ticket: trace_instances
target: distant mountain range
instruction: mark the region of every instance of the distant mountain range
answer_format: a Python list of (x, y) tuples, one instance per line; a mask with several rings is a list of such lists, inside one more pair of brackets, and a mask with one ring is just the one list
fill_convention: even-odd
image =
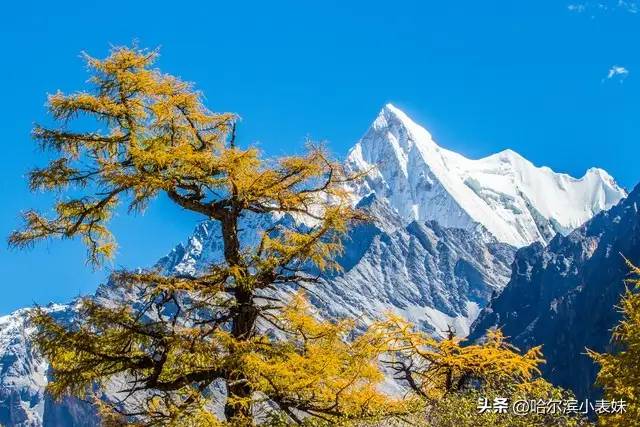
[[(358, 226), (351, 230), (340, 262), (345, 272), (324, 276), (324, 283), (314, 288), (309, 298), (322, 315), (329, 317), (354, 316), (364, 320), (373, 320), (388, 311), (399, 313), (436, 336), (452, 325), (460, 335), (467, 335), (471, 324), (494, 295), (498, 295), (513, 275), (511, 268), (517, 248), (532, 245), (519, 251), (515, 268), (522, 264), (522, 255), (545, 250), (544, 245), (573, 237), (562, 237), (595, 215), (619, 202), (626, 194), (604, 170), (591, 168), (580, 180), (537, 166), (509, 150), (475, 161), (438, 146), (428, 132), (392, 105), (386, 105), (363, 138), (350, 150), (346, 160), (347, 167), (354, 171), (374, 169), (365, 182), (353, 187), (353, 203), (370, 212), (377, 219), (372, 223)], [(47, 365), (30, 343), (26, 308), (0, 318), (0, 426), (74, 426), (95, 425), (95, 414), (89, 405), (72, 398), (55, 404), (43, 393), (47, 382)], [(199, 273), (208, 263), (221, 258), (220, 230), (216, 222), (203, 221), (187, 241), (179, 245), (156, 264), (168, 273)], [(246, 216), (241, 227), (241, 239), (246, 245), (255, 242), (256, 230), (278, 221), (294, 221), (289, 217), (266, 217)], [(127, 295), (108, 283), (99, 288), (94, 298), (127, 299)], [(48, 309), (57, 317), (72, 321), (76, 302), (64, 305), (51, 305)], [(490, 315), (485, 312), (479, 325), (490, 325)], [(482, 326), (477, 326), (475, 334), (480, 334)]]

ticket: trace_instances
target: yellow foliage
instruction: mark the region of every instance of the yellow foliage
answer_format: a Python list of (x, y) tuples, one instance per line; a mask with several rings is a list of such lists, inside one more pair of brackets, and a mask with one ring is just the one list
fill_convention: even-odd
[[(85, 301), (79, 314), (84, 320), (78, 329), (68, 331), (40, 310), (33, 319), (40, 327), (36, 337), (55, 374), (54, 380), (49, 385), (49, 392), (56, 398), (69, 393), (81, 396), (91, 393), (92, 388), (109, 380), (113, 375), (125, 372), (132, 377), (142, 376), (159, 391), (171, 386), (172, 393), (142, 397), (143, 425), (173, 425), (216, 426), (219, 421), (206, 405), (207, 399), (196, 379), (205, 378), (207, 386), (214, 378), (227, 378), (245, 381), (252, 391), (252, 395), (228, 397), (231, 405), (248, 409), (233, 419), (234, 426), (247, 417), (251, 407), (261, 400), (272, 402), (290, 419), (299, 422), (307, 416), (317, 416), (336, 423), (350, 420), (375, 419), (407, 412), (414, 402), (410, 400), (395, 400), (378, 390), (383, 377), (379, 367), (378, 357), (387, 340), (371, 331), (354, 338), (355, 326), (352, 321), (324, 322), (315, 318), (302, 294), (298, 293), (281, 311), (265, 317), (275, 329), (269, 334), (256, 334), (248, 340), (237, 338), (227, 331), (215, 330), (205, 337), (199, 328), (181, 327), (164, 334), (159, 325), (138, 322), (130, 308), (108, 309), (90, 301)], [(112, 420), (123, 418), (123, 423), (131, 422), (107, 402), (100, 402), (101, 410)], [(156, 337), (161, 337), (165, 351), (156, 361), (149, 352)]]
[(623, 318), (613, 331), (612, 340), (617, 346), (616, 352), (611, 354), (605, 353), (598, 353), (588, 349), (588, 353), (600, 367), (596, 382), (604, 389), (604, 397), (609, 400), (624, 401), (626, 406), (624, 412), (613, 414), (604, 414), (599, 417), (599, 424), (606, 426), (640, 426), (640, 372), (638, 368), (640, 364), (640, 295), (638, 291), (640, 287), (640, 269), (627, 261), (633, 277), (627, 281), (632, 289), (627, 289), (620, 302), (619, 310), (622, 314)]
[(378, 358), (383, 340), (366, 333), (355, 339), (350, 338), (355, 333), (353, 323), (348, 321), (333, 323), (320, 322), (310, 314), (307, 302), (298, 294), (284, 311), (282, 317), (274, 327), (288, 338), (276, 344), (265, 352), (253, 352), (244, 359), (249, 377), (255, 389), (261, 391), (272, 400), (284, 407), (291, 405), (301, 411), (312, 414), (318, 414), (330, 419), (368, 418), (406, 410), (406, 403), (393, 400), (378, 390), (379, 383), (384, 379), (379, 367)]
[(462, 345), (461, 340), (450, 333), (447, 338), (439, 340), (417, 329), (413, 325), (396, 315), (390, 314), (388, 320), (377, 325), (372, 328), (387, 336), (387, 350), (389, 357), (386, 363), (395, 370), (397, 378), (406, 381), (414, 392), (429, 399), (438, 399), (450, 392), (463, 391), (474, 381), (479, 381), (486, 387), (493, 389), (516, 384), (525, 390), (539, 373), (538, 365), (543, 362), (541, 348), (535, 347), (522, 354), (508, 344), (500, 330), (490, 331), (484, 344)]

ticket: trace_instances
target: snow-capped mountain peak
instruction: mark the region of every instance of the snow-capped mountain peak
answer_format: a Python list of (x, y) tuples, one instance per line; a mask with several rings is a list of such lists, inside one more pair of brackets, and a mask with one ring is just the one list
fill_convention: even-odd
[(391, 104), (386, 104), (365, 135), (348, 153), (347, 164), (352, 170), (372, 170), (364, 183), (354, 189), (359, 198), (372, 192), (387, 200), (407, 222), (414, 220), (433, 220), (446, 227), (471, 229), (481, 224), (500, 241), (521, 247), (535, 241), (548, 242), (557, 232), (568, 233), (602, 210), (610, 208), (627, 194), (605, 170), (590, 168), (583, 177), (578, 179), (562, 173), (557, 173), (547, 167), (538, 167), (514, 151), (508, 149), (480, 159), (470, 159), (439, 146), (428, 131), (414, 122), (403, 112)]
[(386, 138), (367, 138), (366, 136), (351, 149), (347, 157), (347, 161), (356, 163), (360, 166), (366, 167), (372, 164), (379, 165), (393, 161), (406, 177), (408, 173), (408, 154), (414, 147), (416, 143), (437, 147), (430, 134), (425, 128), (421, 127), (414, 122), (403, 112), (391, 104), (386, 104), (372, 124), (367, 134), (384, 134)]

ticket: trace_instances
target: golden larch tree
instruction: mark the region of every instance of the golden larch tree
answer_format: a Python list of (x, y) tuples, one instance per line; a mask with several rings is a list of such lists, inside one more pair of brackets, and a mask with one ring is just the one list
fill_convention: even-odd
[(536, 346), (523, 353), (507, 342), (506, 338), (499, 329), (488, 331), (484, 342), (465, 345), (464, 340), (455, 336), (455, 331), (449, 328), (444, 338), (437, 339), (396, 315), (389, 315), (386, 321), (375, 324), (369, 332), (385, 338), (386, 345), (382, 362), (388, 366), (396, 379), (407, 386), (410, 392), (408, 398), (413, 394), (423, 402), (422, 416), (414, 416), (413, 425), (427, 425), (441, 427), (459, 427), (502, 426), (506, 427), (553, 426), (569, 426), (588, 425), (588, 421), (578, 416), (559, 412), (549, 413), (533, 411), (528, 414), (516, 414), (509, 409), (499, 413), (491, 410), (478, 411), (483, 402), (491, 402), (496, 398), (513, 402), (517, 400), (540, 401), (570, 399), (571, 394), (552, 385), (540, 377), (539, 365), (543, 362), (541, 347)]
[(615, 405), (624, 409), (607, 414), (602, 414), (599, 419), (599, 424), (607, 426), (640, 426), (640, 295), (637, 291), (640, 287), (640, 268), (627, 261), (632, 277), (626, 281), (630, 285), (621, 299), (619, 309), (622, 314), (622, 321), (613, 329), (612, 340), (616, 345), (618, 351), (614, 353), (598, 353), (587, 349), (589, 355), (601, 366), (595, 382), (603, 388), (605, 398), (611, 401), (616, 401)]
[(485, 342), (481, 344), (463, 345), (463, 340), (455, 335), (454, 330), (448, 329), (446, 338), (438, 339), (418, 329), (411, 323), (396, 315), (389, 315), (386, 321), (375, 325), (371, 330), (386, 337), (387, 342), (385, 363), (395, 372), (396, 379), (405, 382), (413, 392), (430, 400), (436, 400), (449, 393), (463, 391), (474, 384), (481, 384), (484, 388), (498, 389), (516, 384), (526, 387), (539, 373), (538, 365), (543, 362), (541, 348), (537, 346), (522, 354), (508, 343), (500, 330), (489, 330)]
[[(114, 256), (116, 245), (107, 223), (122, 203), (130, 212), (142, 210), (159, 194), (180, 206), (220, 225), (224, 258), (196, 275), (171, 275), (155, 270), (114, 272), (110, 281), (133, 300), (104, 302), (90, 298), (84, 299), (72, 324), (59, 323), (43, 310), (35, 310), (36, 344), (51, 364), (53, 378), (47, 389), (55, 397), (97, 395), (115, 378), (120, 378), (119, 401), (103, 400), (97, 403), (110, 421), (140, 425), (219, 425), (207, 399), (207, 390), (216, 380), (225, 382), (227, 397), (224, 411), (227, 422), (235, 425), (252, 424), (257, 401), (266, 401), (296, 424), (313, 417), (330, 422), (374, 416), (391, 402), (376, 390), (382, 377), (377, 366), (379, 340), (370, 334), (352, 340), (354, 325), (348, 322), (327, 323), (316, 319), (301, 295), (283, 299), (276, 296), (278, 287), (308, 284), (317, 279), (304, 272), (339, 268), (333, 258), (342, 250), (341, 240), (350, 223), (366, 218), (349, 203), (345, 183), (354, 179), (320, 147), (310, 145), (305, 155), (266, 159), (254, 148), (240, 148), (235, 142), (236, 115), (212, 113), (203, 104), (201, 95), (189, 84), (152, 67), (158, 52), (116, 47), (105, 60), (84, 55), (91, 73), (91, 91), (49, 96), (49, 113), (63, 125), (55, 128), (36, 126), (32, 133), (42, 149), (55, 154), (50, 164), (29, 173), (30, 188), (60, 194), (50, 216), (31, 209), (24, 213), (24, 227), (10, 235), (9, 244), (20, 247), (48, 238), (79, 238), (86, 244), (89, 262), (97, 266)], [(274, 226), (261, 231), (257, 245), (244, 244), (239, 237), (239, 228), (246, 215), (295, 218), (291, 221), (273, 221)], [(93, 122), (97, 131), (73, 131), (71, 121), (82, 116), (82, 128)]]

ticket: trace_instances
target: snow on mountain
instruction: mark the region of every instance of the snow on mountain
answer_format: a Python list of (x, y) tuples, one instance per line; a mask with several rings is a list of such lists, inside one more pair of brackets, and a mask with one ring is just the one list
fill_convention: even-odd
[(345, 253), (354, 259), (339, 259), (345, 270), (342, 274), (326, 278), (325, 282), (315, 287), (310, 295), (311, 301), (327, 318), (350, 317), (370, 321), (378, 319), (390, 311), (399, 314), (435, 336), (444, 336), (449, 326), (453, 327), (458, 335), (466, 336), (480, 309), (486, 306), (492, 294), (501, 290), (507, 282), (515, 250), (512, 246), (499, 242), (479, 226), (474, 230), (445, 228), (433, 221), (422, 222), (414, 221), (405, 226), (393, 228), (389, 225), (400, 223), (401, 219), (386, 201), (370, 196), (359, 204), (378, 219), (374, 224), (361, 225), (352, 230), (346, 244)]
[[(48, 364), (35, 349), (31, 337), (33, 329), (29, 322), (30, 307), (16, 311), (9, 315), (0, 317), (0, 425), (5, 426), (37, 427), (44, 426), (72, 426), (76, 427), (96, 425), (96, 410), (89, 405), (76, 399), (65, 398), (60, 402), (55, 402), (44, 392), (48, 381)], [(58, 320), (71, 320), (77, 303), (73, 302), (69, 304), (52, 304), (43, 308)]]
[(363, 138), (351, 149), (347, 157), (347, 163), (352, 170), (372, 170), (364, 184), (355, 188), (357, 195), (363, 196), (373, 191), (380, 197), (387, 199), (405, 220), (434, 220), (442, 226), (469, 229), (479, 222), (500, 241), (519, 247), (538, 241), (546, 243), (558, 232), (566, 234), (602, 210), (611, 207), (627, 195), (603, 169), (592, 168), (580, 179), (554, 172), (546, 167), (537, 167), (514, 151), (508, 150), (480, 159), (473, 160), (438, 146), (428, 131), (416, 124), (404, 113), (392, 105), (387, 103)]
[(21, 396), (33, 394), (40, 395), (47, 382), (46, 372), (48, 367), (46, 362), (36, 354), (32, 347), (29, 337), (31, 329), (25, 326), (25, 318), (30, 309), (21, 309), (9, 315), (0, 317), (0, 421), (10, 418), (20, 420), (26, 425), (37, 425), (42, 423), (42, 416), (44, 408), (44, 399), (30, 400), (23, 400)]

